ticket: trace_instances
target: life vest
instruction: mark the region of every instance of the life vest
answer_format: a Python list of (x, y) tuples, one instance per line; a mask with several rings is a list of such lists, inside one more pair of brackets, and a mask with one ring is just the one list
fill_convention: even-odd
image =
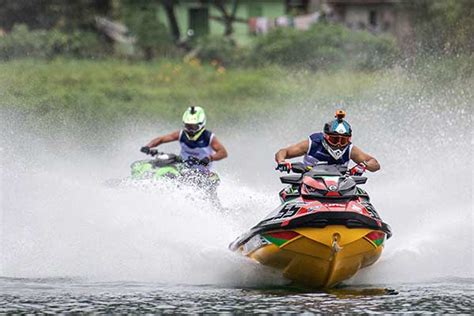
[[(197, 137), (196, 139), (190, 138), (184, 130), (180, 130), (179, 141), (181, 148), (180, 156), (186, 161), (189, 157), (194, 157), (200, 159), (211, 156), (214, 152), (211, 146), (212, 138), (213, 140), (214, 135), (211, 131), (207, 130), (202, 131)], [(213, 166), (211, 161), (207, 167), (201, 166), (196, 166), (200, 169), (209, 169)]]
[(313, 134), (309, 136), (309, 147), (303, 161), (306, 166), (313, 166), (320, 162), (326, 162), (330, 165), (335, 165), (348, 166), (350, 160), (350, 156), (353, 144), (350, 144), (344, 149), (342, 154), (339, 159), (336, 159), (330, 155), (330, 154), (323, 143), (324, 139), (323, 133), (319, 132)]

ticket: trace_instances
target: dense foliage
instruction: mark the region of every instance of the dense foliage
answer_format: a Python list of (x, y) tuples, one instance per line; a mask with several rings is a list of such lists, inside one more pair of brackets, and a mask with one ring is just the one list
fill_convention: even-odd
[(70, 33), (66, 33), (54, 29), (49, 31), (41, 29), (29, 31), (27, 25), (17, 24), (13, 28), (9, 35), (0, 38), (0, 59), (5, 60), (28, 57), (35, 58), (44, 58), (49, 59), (60, 55), (84, 58), (102, 57), (108, 54), (108, 47), (99, 39), (95, 33), (77, 30)]
[[(397, 46), (392, 38), (384, 36), (376, 36), (363, 31), (354, 32), (340, 25), (328, 24), (317, 24), (307, 32), (288, 28), (275, 29), (265, 36), (256, 37), (251, 47), (239, 47), (231, 38), (220, 36), (211, 36), (198, 39), (192, 55), (204, 61), (213, 61), (224, 66), (262, 66), (271, 64), (315, 70), (345, 67), (352, 67), (364, 69), (375, 69), (392, 65), (398, 54)], [(0, 38), (0, 59), (9, 59), (21, 57), (29, 57), (50, 58), (55, 56), (66, 55), (78, 57), (102, 57), (109, 54), (107, 43), (99, 40), (95, 33), (80, 31), (68, 33), (53, 29), (49, 31), (41, 30), (28, 31), (26, 25), (18, 25), (8, 35)], [(178, 57), (182, 55), (172, 44), (163, 24), (158, 20), (152, 10), (147, 10), (148, 5), (134, 7), (140, 13), (132, 14), (126, 18), (131, 30), (131, 34), (135, 36), (138, 49), (138, 56), (144, 56), (147, 61), (157, 56)]]
[(474, 1), (470, 0), (418, 0), (404, 3), (412, 11), (414, 15), (413, 19), (415, 23), (415, 33), (418, 45), (418, 49), (423, 53), (436, 54), (449, 54), (470, 53), (474, 52)]
[(126, 0), (122, 2), (124, 7), (121, 14), (125, 23), (128, 27), (132, 36), (136, 39), (136, 45), (145, 59), (150, 60), (158, 56), (162, 56), (168, 54), (173, 51), (173, 44), (172, 39), (165, 25), (159, 19), (157, 14), (159, 7), (156, 2), (145, 0)]
[(56, 0), (0, 0), (0, 28), (8, 31), (12, 30), (15, 24), (23, 24), (27, 25), (29, 29), (40, 29), (47, 30), (54, 28), (62, 31), (83, 30), (92, 30), (94, 23), (94, 19), (96, 15), (107, 16), (113, 14), (113, 9), (115, 0), (76, 0), (72, 1)]
[(392, 38), (383, 36), (376, 36), (366, 32), (359, 31), (355, 32), (339, 25), (321, 23), (315, 25), (308, 31), (304, 32), (288, 28), (275, 29), (266, 36), (257, 39), (249, 56), (250, 61), (256, 64), (274, 63), (282, 65), (308, 68), (314, 70), (332, 68), (339, 66), (354, 66), (358, 68), (373, 69), (391, 65), (398, 54), (397, 46)]
[[(168, 6), (177, 5), (170, 1), (146, 0), (88, 0), (66, 1), (56, 0), (16, 1), (0, 0), (0, 60), (30, 57), (48, 59), (60, 56), (80, 58), (124, 57), (138, 60), (142, 59), (149, 60), (163, 58), (181, 59), (187, 54), (186, 59), (195, 58), (226, 67), (254, 67), (273, 65), (313, 71), (346, 68), (372, 70), (391, 66), (400, 60), (400, 52), (394, 39), (388, 35), (375, 35), (366, 31), (352, 31), (339, 24), (319, 23), (306, 32), (292, 28), (275, 28), (265, 35), (256, 36), (247, 46), (238, 45), (231, 37), (214, 35), (183, 43), (178, 41), (159, 17), (160, 10), (167, 11)], [(474, 0), (420, 0), (401, 4), (413, 14), (417, 51), (425, 55), (470, 55), (474, 50)], [(118, 45), (97, 30), (94, 20), (96, 16), (104, 16), (123, 22), (128, 28), (130, 42)]]

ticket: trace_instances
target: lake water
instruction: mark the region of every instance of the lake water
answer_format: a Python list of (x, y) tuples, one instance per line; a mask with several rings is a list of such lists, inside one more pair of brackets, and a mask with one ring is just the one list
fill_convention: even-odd
[(94, 283), (71, 279), (25, 279), (4, 278), (0, 280), (0, 313), (63, 313), (76, 312), (99, 313), (314, 313), (454, 313), (473, 314), (473, 279), (447, 279), (422, 283), (342, 287), (326, 292), (309, 291), (288, 287), (248, 288), (217, 287), (208, 285), (196, 286), (127, 282), (116, 282)]

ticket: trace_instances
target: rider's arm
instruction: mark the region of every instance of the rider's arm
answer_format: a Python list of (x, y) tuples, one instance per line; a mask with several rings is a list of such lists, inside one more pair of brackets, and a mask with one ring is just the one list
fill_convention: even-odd
[(167, 142), (177, 141), (179, 138), (179, 134), (180, 134), (179, 130), (177, 131), (176, 131), (166, 135), (158, 137), (150, 141), (146, 146), (152, 148), (157, 146), (163, 143), (169, 143)]
[(357, 164), (362, 163), (366, 164), (367, 170), (374, 172), (379, 170), (380, 169), (380, 165), (376, 159), (370, 155), (364, 152), (359, 148), (355, 146), (352, 147), (350, 159), (351, 158), (355, 163), (356, 161)]
[(302, 156), (302, 155), (306, 154), (309, 148), (309, 140), (305, 140), (298, 143), (279, 150), (275, 155), (275, 160), (278, 164), (282, 162), (286, 159)]
[(216, 152), (210, 156), (211, 161), (217, 161), (225, 158), (228, 156), (227, 152), (225, 148), (215, 136), (212, 138), (211, 145), (212, 149)]

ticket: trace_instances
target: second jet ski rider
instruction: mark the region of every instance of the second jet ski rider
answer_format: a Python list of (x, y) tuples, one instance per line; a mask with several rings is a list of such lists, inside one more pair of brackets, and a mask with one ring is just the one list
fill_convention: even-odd
[(227, 152), (225, 148), (210, 130), (205, 129), (206, 121), (206, 116), (203, 108), (196, 106), (190, 106), (184, 113), (182, 118), (183, 124), (183, 129), (175, 131), (169, 134), (155, 138), (145, 146), (141, 148), (142, 152), (149, 154), (152, 148), (168, 142), (179, 141), (181, 148), (180, 156), (185, 161), (193, 158), (197, 163), (193, 165), (198, 169), (205, 172), (210, 171), (213, 161), (217, 161), (227, 157)]
[(315, 165), (319, 162), (326, 162), (330, 165), (339, 165), (344, 167), (348, 166), (350, 160), (352, 160), (358, 165), (351, 171), (356, 174), (360, 174), (367, 170), (374, 172), (380, 170), (380, 165), (376, 159), (351, 143), (352, 129), (349, 123), (344, 120), (346, 113), (341, 110), (337, 110), (335, 117), (336, 119), (329, 122), (324, 125), (323, 132), (317, 132), (310, 135), (308, 139), (279, 150), (275, 155), (275, 160), (278, 164), (277, 168), (281, 171), (289, 171), (291, 168), (291, 163), (285, 160), (287, 159), (302, 156), (304, 155), (304, 164), (309, 167)]

